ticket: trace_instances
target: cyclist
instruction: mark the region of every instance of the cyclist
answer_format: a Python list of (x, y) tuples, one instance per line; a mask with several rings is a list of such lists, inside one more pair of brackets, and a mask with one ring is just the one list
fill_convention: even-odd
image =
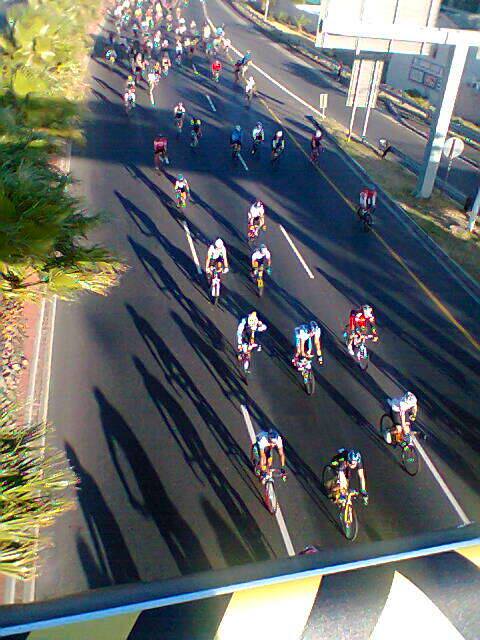
[(117, 55), (114, 48), (112, 48), (107, 50), (105, 55), (107, 62), (109, 62), (112, 67), (114, 66), (117, 58)]
[(376, 327), (376, 322), (372, 308), (369, 304), (364, 304), (361, 309), (356, 310), (352, 308), (349, 318), (349, 338), (347, 346), (349, 354), (353, 356), (354, 355), (353, 348), (353, 342), (356, 334), (367, 334), (367, 330), (369, 329), (368, 333), (372, 334), (374, 343), (378, 340), (378, 337)]
[(190, 190), (188, 182), (184, 177), (183, 174), (178, 174), (177, 179), (174, 186), (175, 194), (176, 192), (179, 202), (182, 198), (186, 199), (190, 194)]
[(262, 201), (259, 200), (252, 204), (248, 212), (248, 223), (249, 227), (256, 227), (259, 231), (260, 228), (265, 226), (265, 209)]
[(181, 40), (176, 41), (175, 50), (175, 60), (178, 65), (182, 64), (181, 63), (183, 52), (183, 46)]
[(319, 127), (315, 132), (311, 139), (311, 158), (316, 159), (322, 147), (322, 143), (323, 133)]
[(255, 336), (256, 332), (264, 332), (267, 328), (266, 324), (260, 321), (256, 311), (251, 311), (248, 316), (243, 318), (240, 322), (237, 329), (237, 347), (240, 354), (245, 351), (245, 348), (256, 346), (257, 352), (261, 350), (260, 345), (255, 344)]
[(126, 110), (129, 111), (133, 108), (134, 108), (136, 104), (136, 100), (135, 85), (134, 86), (127, 89), (124, 95), (124, 102)]
[(183, 123), (186, 111), (183, 102), (180, 101), (175, 105), (174, 110), (175, 125), (181, 130), (183, 126)]
[(261, 122), (257, 122), (256, 126), (252, 129), (252, 149), (251, 154), (255, 154), (258, 146), (264, 141), (265, 137), (263, 126)]
[(285, 142), (282, 130), (278, 130), (273, 136), (271, 145), (272, 147), (272, 159), (277, 158), (284, 150), (285, 146)]
[(211, 36), (211, 29), (208, 23), (205, 22), (203, 28), (202, 32), (204, 43), (206, 43), (209, 39)]
[(245, 67), (248, 66), (251, 61), (251, 52), (252, 51), (248, 50), (247, 51), (241, 60), (241, 65), (243, 68), (247, 68)]
[[(416, 396), (412, 392), (408, 392), (398, 398), (393, 398), (388, 401), (391, 408), (391, 417), (396, 431), (399, 435), (403, 432), (405, 441), (409, 443), (410, 437), (410, 423), (416, 419), (418, 408), (418, 404)], [(392, 432), (385, 432), (384, 436), (385, 440), (388, 444), (392, 443)]]
[(233, 147), (238, 146), (239, 151), (240, 150), (242, 145), (243, 133), (240, 125), (236, 125), (230, 136), (230, 146)]
[(209, 247), (207, 253), (205, 268), (207, 275), (210, 280), (213, 268), (216, 267), (223, 273), (227, 273), (229, 271), (227, 254), (226, 248), (222, 239), (218, 238)]
[(339, 496), (339, 500), (345, 500), (351, 478), (352, 472), (356, 470), (360, 481), (361, 493), (364, 503), (368, 505), (368, 494), (366, 488), (366, 482), (362, 458), (359, 451), (351, 448), (340, 448), (331, 460), (330, 465), (337, 473)]
[(192, 146), (194, 146), (198, 145), (198, 143), (202, 135), (201, 128), (201, 120), (197, 118), (193, 118), (192, 120), (191, 118), (191, 123), (192, 131), (191, 129)]
[(220, 77), (221, 69), (222, 71), (222, 66), (221, 62), (217, 59), (215, 59), (212, 63), (211, 68), (212, 74), (212, 78), (216, 81), (218, 82)]
[(295, 354), (292, 360), (292, 364), (296, 367), (298, 364), (299, 359), (310, 357), (312, 354), (314, 342), (319, 363), (319, 364), (323, 364), (323, 358), (321, 346), (321, 329), (316, 321), (312, 321), (308, 323), (300, 325), (294, 329), (295, 344), (296, 348)]
[(249, 100), (250, 101), (253, 97), (256, 86), (255, 80), (254, 80), (253, 76), (250, 76), (247, 81), (245, 88), (245, 93), (248, 101)]
[(154, 105), (154, 96), (153, 92), (158, 82), (158, 76), (154, 65), (148, 68), (147, 78), (147, 82), (149, 89), (149, 95), (152, 105)]
[(251, 257), (252, 273), (252, 278), (255, 278), (258, 268), (265, 265), (267, 269), (267, 273), (271, 274), (271, 254), (265, 244), (261, 244), (260, 247), (253, 252)]
[(169, 55), (167, 51), (164, 51), (161, 61), (162, 71), (165, 77), (166, 75), (167, 77), (170, 68), (171, 66), (171, 61)]
[(131, 89), (135, 90), (135, 80), (133, 76), (132, 75), (128, 75), (126, 83), (125, 90), (128, 91)]
[(285, 479), (286, 475), (285, 468), (286, 462), (282, 438), (276, 429), (270, 429), (267, 431), (261, 431), (256, 434), (255, 441), (252, 445), (251, 450), (251, 458), (254, 463), (256, 475), (263, 479), (272, 468), (273, 458), (273, 451), (277, 449), (280, 460), (281, 467), (280, 472)]
[(191, 20), (189, 27), (192, 34), (194, 37), (197, 33), (197, 26), (195, 20)]
[(167, 156), (168, 142), (167, 137), (162, 134), (160, 134), (155, 137), (153, 144), (154, 152), (154, 163), (156, 168), (159, 169), (160, 165), (160, 161), (168, 165), (169, 163), (168, 154)]
[(363, 217), (364, 213), (368, 211), (373, 214), (376, 208), (377, 198), (377, 192), (374, 186), (370, 185), (369, 187), (365, 187), (360, 193), (359, 199), (360, 209), (360, 216)]

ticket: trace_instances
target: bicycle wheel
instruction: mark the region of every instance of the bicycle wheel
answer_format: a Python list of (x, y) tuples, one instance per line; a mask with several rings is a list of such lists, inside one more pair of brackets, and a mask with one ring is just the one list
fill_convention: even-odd
[(380, 433), (383, 439), (385, 440), (385, 436), (388, 432), (392, 433), (393, 424), (392, 417), (388, 414), (383, 414), (380, 420)]
[(264, 281), (263, 276), (258, 276), (257, 279), (257, 289), (259, 297), (262, 297), (264, 292)]
[(358, 521), (355, 509), (350, 500), (340, 511), (340, 522), (342, 530), (347, 540), (352, 541), (357, 537), (358, 531)]
[(337, 482), (337, 474), (335, 469), (330, 465), (326, 465), (323, 470), (322, 477), (322, 481), (325, 492), (328, 498), (331, 498), (331, 494), (334, 487)]
[(372, 218), (370, 213), (366, 212), (363, 217), (363, 227), (365, 232), (367, 232), (371, 230), (372, 226)]
[(419, 459), (418, 454), (414, 445), (413, 444), (409, 444), (402, 447), (402, 457), (401, 455), (402, 464), (408, 474), (413, 477), (418, 473), (419, 467)]
[(365, 351), (365, 355), (362, 356), (360, 351), (356, 349), (355, 355), (361, 370), (366, 371), (368, 367), (368, 355)]
[(278, 505), (277, 499), (274, 487), (274, 483), (272, 479), (265, 481), (264, 490), (264, 496), (265, 504), (269, 512), (273, 515), (276, 513)]
[(313, 395), (315, 388), (315, 378), (312, 370), (309, 370), (307, 374), (305, 375), (304, 380), (304, 384), (306, 393), (310, 396)]

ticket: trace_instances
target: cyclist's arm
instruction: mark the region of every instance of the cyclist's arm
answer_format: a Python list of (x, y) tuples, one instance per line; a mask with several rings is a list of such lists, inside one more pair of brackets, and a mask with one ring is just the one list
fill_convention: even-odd
[(240, 347), (243, 343), (243, 332), (244, 334), (245, 324), (246, 324), (245, 319), (243, 319), (238, 326), (237, 331), (237, 342)]
[(228, 261), (227, 252), (225, 248), (224, 248), (222, 252), (223, 257), (224, 261), (224, 265), (225, 269), (229, 269), (229, 265)]
[(211, 252), (210, 247), (207, 252), (206, 260), (205, 265), (205, 270), (208, 271), (210, 266), (211, 258)]
[(347, 493), (348, 489), (348, 481), (344, 471), (340, 470), (339, 469), (338, 475), (338, 479), (340, 491), (343, 494)]
[(366, 493), (367, 492), (366, 485), (365, 475), (363, 467), (358, 469), (358, 474), (360, 481), (360, 483), (361, 491)]
[(321, 347), (320, 336), (319, 334), (315, 334), (314, 340), (317, 354), (318, 357), (322, 356), (322, 351)]

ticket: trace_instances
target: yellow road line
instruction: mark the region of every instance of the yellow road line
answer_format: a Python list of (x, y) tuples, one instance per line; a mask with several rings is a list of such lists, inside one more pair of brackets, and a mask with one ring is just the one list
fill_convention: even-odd
[(74, 623), (31, 632), (28, 636), (28, 640), (86, 640), (90, 639), (113, 640), (127, 640), (139, 616), (143, 612), (139, 611), (134, 613), (117, 615), (95, 620)]
[[(377, 231), (373, 230), (373, 234), (382, 244), (387, 251), (395, 260), (408, 274), (447, 319), (470, 343), (474, 348), (480, 351), (480, 344), (468, 331), (453, 315), (441, 301), (408, 266), (403, 259), (380, 235)], [(357, 208), (350, 199), (345, 196), (333, 182), (317, 164), (311, 162), (310, 157), (284, 125), (281, 120), (263, 98), (259, 100), (267, 110), (278, 123), (282, 125), (288, 136), (293, 143), (308, 160), (318, 172), (335, 191), (353, 212), (356, 213)]]
[(215, 640), (243, 640), (257, 637), (262, 629), (269, 638), (282, 638), (282, 640), (300, 640), (305, 626), (307, 622), (319, 588), (321, 576), (282, 583), (234, 592), (215, 636)]
[(480, 570), (480, 546), (474, 546), (462, 548), (457, 550), (457, 554), (458, 553), (476, 565)]

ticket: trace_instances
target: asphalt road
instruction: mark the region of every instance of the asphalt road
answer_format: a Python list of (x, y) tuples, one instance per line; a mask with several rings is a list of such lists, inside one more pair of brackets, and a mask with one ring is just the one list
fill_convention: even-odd
[[(197, 57), (198, 76), (186, 65), (161, 81), (154, 109), (142, 89), (133, 119), (127, 120), (121, 102), (125, 73), (91, 60), (85, 147), (73, 149), (72, 170), (92, 209), (107, 209), (113, 214), (97, 238), (119, 252), (132, 268), (106, 299), (89, 296), (74, 304), (59, 303), (55, 330), (49, 416), (80, 480), (77, 510), (61, 519), (53, 531), (54, 547), (45, 552), (36, 597), (45, 598), (117, 583), (155, 579), (285, 555), (288, 551), (276, 519), (265, 511), (248, 464), (249, 437), (240, 405), (245, 405), (256, 429), (274, 424), (285, 437), (289, 478), (277, 488), (285, 525), (296, 553), (309, 544), (335, 548), (347, 544), (335, 524), (335, 510), (321, 494), (321, 469), (339, 446), (357, 446), (364, 455), (371, 504), (361, 509), (359, 541), (373, 541), (462, 524), (460, 518), (426, 465), (414, 480), (403, 472), (395, 452), (384, 445), (376, 432), (385, 397), (411, 388), (420, 398), (419, 422), (430, 435), (423, 448), (471, 520), (479, 519), (479, 350), (446, 315), (450, 315), (474, 337), (480, 333), (478, 306), (439, 261), (381, 204), (378, 210), (377, 236), (363, 233), (344, 198), (356, 201), (361, 184), (334, 149), (326, 149), (317, 172), (293, 141), (306, 150), (311, 129), (307, 110), (264, 77), (257, 78), (264, 105), (257, 98), (249, 109), (227, 63), (219, 86), (207, 79), (205, 59)], [(224, 23), (236, 48), (253, 50), (256, 64), (308, 101), (315, 92), (310, 68), (279, 49), (218, 2), (210, 2), (207, 9), (214, 23)], [(269, 136), (277, 125), (276, 117), (288, 128), (287, 151), (273, 170), (265, 153), (257, 160), (243, 153), (249, 170), (229, 158), (228, 136), (236, 122), (249, 129), (261, 118)], [(316, 371), (317, 387), (314, 397), (307, 397), (290, 365), (293, 326), (316, 317), (323, 327), (326, 363)], [(256, 197), (266, 202), (268, 227), (266, 239), (273, 256), (273, 271), (260, 301), (247, 277), (246, 211)], [(372, 347), (369, 371), (362, 374), (342, 347), (342, 332), (350, 307), (369, 301), (377, 311), (381, 340)], [(220, 235), (228, 246), (231, 265), (218, 309), (210, 306), (203, 275), (198, 274), (186, 236), (186, 223), (202, 266), (209, 241)], [(268, 325), (263, 352), (255, 355), (249, 387), (241, 381), (233, 350), (237, 322), (254, 307)], [(203, 119), (205, 132), (198, 151), (192, 153), (185, 134), (176, 140), (171, 108), (182, 98), (189, 113)], [(172, 164), (162, 176), (152, 170), (152, 139), (161, 129), (170, 135)], [(184, 214), (175, 208), (172, 181), (179, 170), (191, 181), (192, 200)], [(282, 224), (315, 278), (310, 278), (281, 231)], [(188, 12), (201, 21), (201, 5), (193, 1)]]

